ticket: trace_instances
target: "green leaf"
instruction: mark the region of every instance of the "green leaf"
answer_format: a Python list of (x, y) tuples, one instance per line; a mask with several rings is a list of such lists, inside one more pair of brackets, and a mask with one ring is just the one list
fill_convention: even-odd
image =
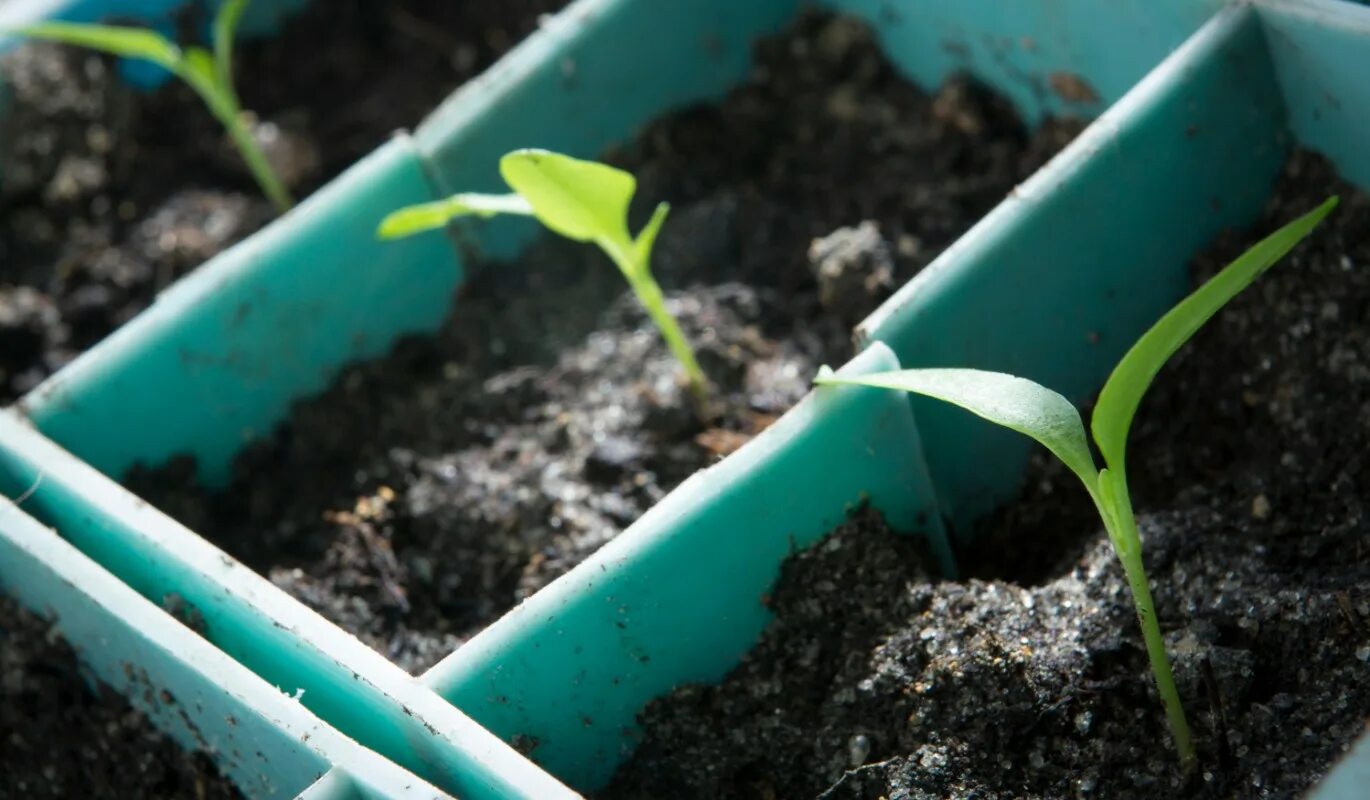
[(12, 32), (27, 37), (83, 47), (117, 56), (144, 59), (175, 71), (181, 60), (181, 51), (174, 43), (154, 31), (139, 28), (57, 22), (47, 22), (17, 28)]
[(1208, 319), (1307, 236), (1337, 205), (1338, 198), (1332, 197), (1312, 211), (1291, 222), (1256, 244), (1168, 312), (1139, 339), (1116, 366), (1101, 392), (1091, 422), (1093, 434), (1108, 467), (1121, 474), (1125, 468), (1126, 441), (1133, 418), (1142, 398), (1161, 367)]
[(581, 160), (543, 150), (517, 150), (501, 158), (500, 171), (508, 185), (529, 202), (537, 218), (552, 231), (576, 241), (605, 240), (625, 249), (633, 245), (627, 229), (627, 211), (636, 187), (636, 180), (630, 173), (599, 163)]
[(454, 218), (467, 215), (473, 215), (486, 218), (499, 214), (531, 215), (533, 211), (527, 201), (518, 195), (494, 195), (463, 193), (442, 200), (405, 207), (387, 215), (378, 226), (377, 237), (381, 239), (393, 239), (405, 237), (421, 232), (443, 228)]
[(670, 204), (663, 202), (657, 206), (648, 222), (639, 233), (633, 245), (635, 263), (641, 270), (649, 270), (651, 252), (660, 230), (670, 210)]
[(224, 0), (215, 17), (213, 25), (213, 46), (216, 65), (216, 71), (220, 83), (227, 86), (232, 84), (232, 54), (237, 27), (250, 0)]
[(1079, 476), (1092, 493), (1097, 480), (1097, 473), (1088, 445), (1083, 424), (1076, 408), (1060, 394), (1029, 380), (1002, 373), (968, 369), (908, 369), (888, 372), (849, 376), (820, 373), (814, 383), (860, 385), (892, 389), (928, 396), (956, 405), (983, 418), (1031, 437), (1046, 447)]
[(219, 85), (217, 80), (216, 65), (213, 56), (203, 48), (191, 46), (184, 51), (177, 73), (190, 85), (200, 93), (211, 106), (219, 100)]

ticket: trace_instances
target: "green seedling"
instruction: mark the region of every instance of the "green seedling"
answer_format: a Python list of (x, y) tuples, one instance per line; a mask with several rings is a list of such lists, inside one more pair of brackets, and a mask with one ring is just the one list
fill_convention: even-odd
[(686, 373), (692, 394), (701, 409), (707, 404), (708, 383), (682, 330), (665, 305), (663, 295), (650, 270), (651, 250), (669, 210), (668, 203), (659, 204), (648, 222), (635, 238), (628, 233), (627, 212), (637, 185), (632, 174), (600, 163), (581, 160), (544, 150), (524, 149), (507, 154), (500, 160), (500, 172), (513, 193), (500, 195), (458, 194), (444, 200), (407, 207), (391, 213), (380, 224), (376, 235), (383, 239), (394, 239), (445, 227), (454, 218), (471, 215), (486, 218), (502, 214), (533, 216), (552, 231), (574, 241), (595, 243), (618, 267)]
[(211, 112), (225, 128), (267, 198), (283, 213), (294, 204), (291, 196), (277, 176), (246, 125), (232, 78), (232, 52), (236, 30), (249, 0), (224, 0), (213, 22), (213, 51), (194, 46), (183, 48), (155, 31), (135, 27), (57, 22), (47, 22), (22, 27), (6, 32), (37, 39), (78, 46), (122, 57), (146, 60), (164, 68), (189, 85), (203, 100)]
[(1335, 196), (1311, 212), (1291, 222), (1252, 247), (1161, 318), (1128, 351), (1114, 369), (1099, 395), (1091, 421), (1092, 435), (1106, 467), (1098, 470), (1078, 411), (1065, 397), (1032, 381), (1007, 374), (969, 369), (910, 369), (856, 376), (839, 376), (824, 368), (815, 382), (821, 384), (856, 384), (916, 393), (951, 403), (983, 418), (1033, 438), (1048, 449), (1079, 477), (1097, 508), (1130, 586), (1151, 666), (1182, 766), (1189, 773), (1196, 764), (1195, 750), (1165, 649), (1142, 559), (1141, 545), (1127, 484), (1125, 456), (1128, 433), (1140, 401), (1161, 367), (1210, 317), (1309, 234), (1337, 204)]

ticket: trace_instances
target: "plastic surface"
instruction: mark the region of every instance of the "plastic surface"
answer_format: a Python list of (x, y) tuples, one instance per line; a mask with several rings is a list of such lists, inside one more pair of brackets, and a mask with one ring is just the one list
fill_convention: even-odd
[(143, 596), (194, 613), (203, 638), (280, 689), (299, 696), (300, 703), (358, 741), (462, 798), (571, 797), (557, 781), (532, 768), (521, 756), (399, 668), (223, 553), (38, 434), (14, 412), (0, 412), (0, 494), (12, 498), (28, 493), (24, 508)]
[[(1097, 390), (1117, 359), (1141, 332), (1188, 288), (1187, 260), (1223, 228), (1252, 220), (1263, 205), (1288, 149), (1282, 101), (1255, 14), (1233, 9), (1216, 17), (1036, 175), (1025, 183), (860, 326), (862, 338), (888, 343), (908, 367), (951, 366), (1000, 370), (1031, 378), (1080, 402)], [(915, 397), (914, 405), (944, 509), (964, 536), (975, 520), (1015, 494), (1031, 446), (1022, 436), (983, 423), (945, 404)]]
[(87, 667), (104, 682), (116, 688), (158, 725), (187, 747), (203, 749), (249, 798), (292, 798), (336, 764), (346, 764), (348, 782), (361, 796), (377, 798), (444, 798), (438, 790), (346, 738), (288, 696), (239, 665), (104, 570), (10, 502), (0, 500), (0, 595), (10, 596), (42, 616), (50, 618)]
[[(176, 592), (204, 614), (210, 641), (272, 683), (306, 689), (304, 705), (363, 742), (448, 789), (474, 796), (556, 797), (570, 792), (496, 739), (519, 740), (557, 777), (585, 790), (602, 784), (636, 741), (635, 714), (647, 701), (684, 681), (718, 680), (736, 663), (767, 622), (761, 599), (788, 553), (822, 535), (856, 502), (867, 499), (903, 531), (924, 533), (939, 545), (1016, 491), (1028, 451), (1027, 442), (951, 409), (874, 390), (824, 388), (726, 461), (691, 478), (613, 543), (492, 626), (417, 681), (11, 417), (0, 419), (0, 489), (12, 495), (46, 475), (26, 507), (147, 598)], [(864, 351), (846, 370), (945, 365), (1000, 369), (1032, 377), (1080, 401), (1095, 391), (1125, 346), (1185, 290), (1187, 260), (1220, 230), (1255, 218), (1291, 145), (1325, 152), (1351, 180), (1370, 186), (1370, 156), (1362, 146), (1370, 115), (1370, 9), (1338, 0), (1260, 0), (1223, 7), (1208, 0), (1033, 0), (1020, 3), (834, 0), (823, 4), (866, 17), (905, 74), (928, 87), (965, 68), (1010, 97), (1029, 121), (1062, 111), (1100, 117), (1084, 134), (860, 326)], [(384, 211), (451, 191), (499, 189), (496, 158), (516, 146), (542, 146), (590, 156), (673, 107), (722, 94), (747, 74), (750, 42), (793, 18), (798, 0), (664, 4), (640, 0), (579, 0), (444, 105), (409, 138), (393, 141), (290, 215), (178, 284), (158, 304), (27, 397), (22, 407), (44, 432), (108, 475), (188, 451), (199, 458), (207, 480), (218, 480), (241, 445), (283, 419), (291, 401), (323, 387), (347, 360), (384, 351), (399, 335), (437, 327), (469, 253), (508, 257), (539, 231), (525, 220), (462, 227), (450, 241), (435, 236), (379, 245), (369, 235)], [(1318, 800), (1351, 800), (1370, 758), (1364, 746), (1319, 789)], [(356, 780), (339, 770), (307, 789), (316, 798), (367, 796)]]
[[(423, 678), (445, 696), (502, 736), (522, 735), (537, 743), (532, 756), (575, 786), (590, 789), (604, 782), (635, 741), (634, 716), (646, 701), (682, 682), (718, 680), (756, 640), (770, 616), (761, 603), (786, 555), (815, 541), (864, 499), (883, 511), (895, 530), (928, 533), (945, 560), (949, 558), (908, 406), (897, 394), (875, 390), (838, 393), (815, 392), (733, 457), (692, 477), (620, 537), (472, 640)], [(898, 368), (888, 349), (875, 346), (844, 369), (859, 372)]]
[(171, 287), (135, 320), (90, 350), (22, 401), (33, 421), (58, 442), (70, 446), (107, 474), (119, 475), (138, 462), (157, 464), (181, 453), (195, 456), (203, 480), (214, 485), (226, 479), (228, 464), (238, 449), (282, 419), (293, 400), (325, 388), (344, 363), (382, 353), (401, 335), (436, 329), (445, 315), (461, 273), (452, 251), (440, 237), (417, 237), (393, 243), (375, 240), (375, 223), (392, 208), (434, 198), (409, 138), (401, 136), (390, 141), (284, 216)]

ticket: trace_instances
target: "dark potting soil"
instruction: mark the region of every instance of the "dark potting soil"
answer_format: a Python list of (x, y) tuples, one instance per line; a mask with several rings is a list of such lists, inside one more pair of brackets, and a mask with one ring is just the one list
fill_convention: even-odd
[[(275, 215), (198, 97), (176, 81), (151, 94), (139, 93), (118, 79), (113, 61), (85, 50), (33, 43), (0, 58), (0, 76), (11, 95), (0, 124), (0, 401), (10, 402), (150, 304), (169, 283), (268, 222)], [(302, 197), (382, 143), (394, 130), (413, 126), (444, 97), (533, 29), (539, 15), (562, 6), (566, 0), (517, 0), (494, 3), (399, 0), (383, 3), (332, 0), (315, 3), (288, 22), (278, 38), (243, 42), (237, 55), (237, 83), (244, 105), (264, 121), (258, 132), (284, 180)], [(185, 20), (186, 41), (201, 41), (204, 4), (196, 4)]]
[(660, 199), (674, 206), (656, 247), (654, 269), (717, 391), (717, 407), (707, 424), (695, 418), (678, 382), (679, 369), (610, 264), (591, 248), (548, 239), (516, 264), (492, 264), (476, 272), (458, 298), (453, 317), (436, 337), (402, 343), (390, 357), (347, 370), (330, 392), (298, 406), (286, 427), (241, 458), (230, 489), (213, 496), (194, 487), (192, 464), (130, 476), (136, 490), (409, 670), (421, 670), (619, 533), (684, 478), (749, 439), (800, 398), (820, 364), (846, 360), (851, 326), (1069, 140), (1080, 124), (1051, 122), (1030, 136), (1004, 101), (961, 79), (928, 96), (895, 75), (863, 25), (810, 13), (783, 35), (759, 44), (751, 78), (719, 103), (670, 114), (607, 158), (639, 176), (638, 224)]
[[(619, 774), (606, 797), (1041, 798), (1292, 798), (1306, 792), (1365, 728), (1370, 712), (1370, 517), (1370, 447), (1370, 199), (1341, 182), (1326, 161), (1302, 152), (1291, 159), (1262, 221), (1251, 231), (1223, 237), (1193, 265), (1196, 284), (1208, 278), (1256, 239), (1337, 192), (1344, 204), (1314, 236), (1225, 309), (1161, 373), (1143, 407), (1129, 453), (1147, 565), (1182, 696), (1201, 752), (1201, 774), (1183, 787), (1122, 573), (1077, 481), (1062, 468), (1039, 461), (1021, 501), (990, 524), (991, 544), (976, 555), (988, 576), (957, 582), (937, 580), (909, 542), (890, 532), (876, 513), (864, 512), (786, 564), (771, 603), (777, 616), (757, 646), (719, 687), (684, 687), (644, 711), (645, 742)], [(1041, 545), (1055, 548), (1056, 569), (1014, 570), (1006, 563)], [(1049, 531), (1053, 518), (1069, 531)]]
[(192, 798), (199, 800), (241, 797), (235, 787), (219, 774), (206, 755), (185, 752), (115, 691), (104, 685), (90, 687), (72, 649), (46, 623), (4, 598), (0, 600), (0, 798)]

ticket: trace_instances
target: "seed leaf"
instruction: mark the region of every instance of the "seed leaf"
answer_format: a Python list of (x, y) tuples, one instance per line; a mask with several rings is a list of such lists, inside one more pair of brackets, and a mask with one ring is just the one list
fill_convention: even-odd
[(378, 226), (377, 237), (381, 239), (394, 239), (406, 237), (421, 232), (443, 228), (453, 219), (461, 216), (472, 215), (486, 218), (501, 214), (532, 215), (532, 210), (528, 202), (518, 195), (497, 195), (461, 193), (442, 200), (409, 206), (388, 214)]
[(524, 149), (512, 152), (501, 158), (500, 171), (509, 186), (528, 201), (536, 217), (552, 231), (576, 241), (606, 240), (622, 247), (632, 247), (632, 240), (627, 231), (627, 211), (636, 187), (636, 180), (630, 173), (599, 163), (581, 160), (543, 150)]
[(1102, 390), (1091, 420), (1093, 435), (1108, 467), (1119, 473), (1124, 473), (1127, 436), (1134, 416), (1142, 398), (1157, 373), (1166, 362), (1208, 319), (1307, 236), (1337, 205), (1338, 199), (1333, 196), (1312, 211), (1287, 224), (1252, 247), (1167, 313), (1137, 341), (1116, 366)]
[(193, 46), (185, 49), (180, 64), (178, 72), (186, 82), (203, 94), (207, 92), (211, 94), (217, 91), (217, 83), (216, 64), (213, 56), (206, 50), (200, 47)]
[(44, 22), (17, 28), (12, 32), (28, 37), (84, 47), (122, 57), (139, 58), (156, 63), (175, 72), (181, 59), (181, 51), (173, 42), (153, 31), (129, 27), (58, 22)]
[(1065, 397), (1030, 380), (1002, 373), (968, 369), (908, 369), (852, 376), (821, 374), (814, 382), (821, 384), (854, 384), (899, 390), (929, 396), (958, 406), (987, 420), (1027, 435), (1045, 446), (1082, 479), (1092, 492), (1098, 477), (1078, 411)]

